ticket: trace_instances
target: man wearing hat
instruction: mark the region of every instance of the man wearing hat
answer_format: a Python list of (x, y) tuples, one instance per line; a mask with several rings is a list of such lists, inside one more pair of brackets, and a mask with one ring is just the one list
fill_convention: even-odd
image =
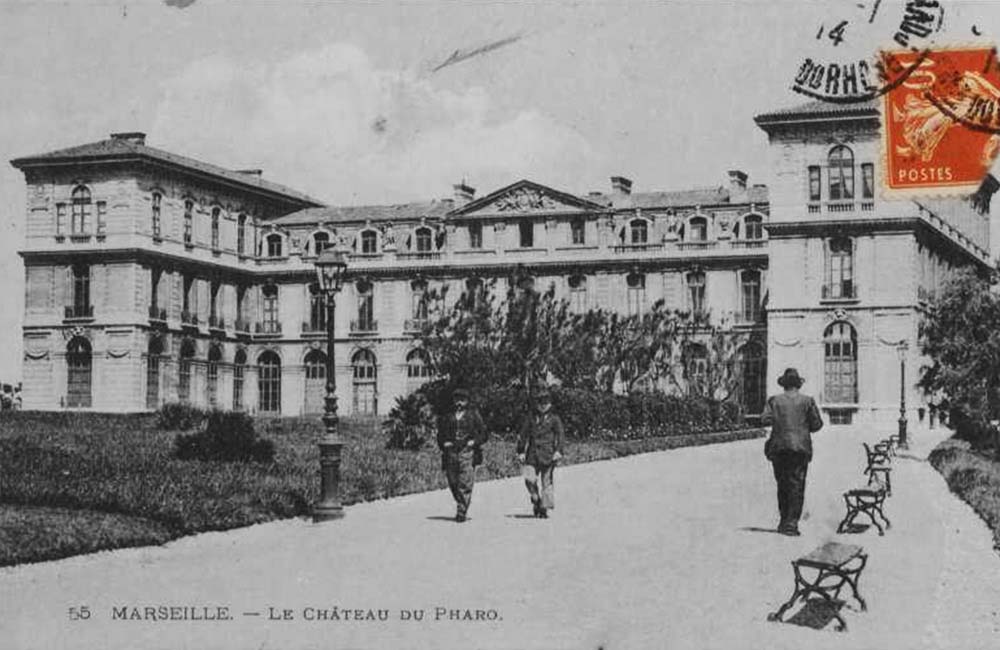
[(475, 475), (475, 468), (482, 463), (482, 445), (486, 442), (487, 436), (484, 424), (477, 410), (469, 407), (469, 393), (464, 389), (458, 388), (453, 393), (454, 412), (445, 417), (438, 428), (438, 445), (442, 452), (442, 467), (446, 475), (449, 487), (457, 506), (455, 520), (460, 523), (466, 521), (468, 509), (470, 505)]
[(542, 387), (535, 394), (536, 412), (524, 420), (516, 445), (519, 460), (523, 465), (523, 473), (536, 518), (547, 518), (549, 509), (554, 508), (554, 495), (553, 480), (554, 468), (563, 455), (564, 427), (559, 416), (551, 412), (551, 397), (547, 388)]
[(784, 393), (769, 397), (762, 413), (762, 424), (772, 426), (771, 434), (765, 444), (765, 456), (771, 461), (777, 485), (778, 502), (780, 517), (778, 532), (793, 536), (799, 535), (798, 522), (802, 512), (807, 468), (812, 456), (811, 433), (822, 429), (823, 423), (818, 408), (813, 398), (798, 392), (804, 382), (795, 368), (787, 368), (777, 381), (784, 389)]

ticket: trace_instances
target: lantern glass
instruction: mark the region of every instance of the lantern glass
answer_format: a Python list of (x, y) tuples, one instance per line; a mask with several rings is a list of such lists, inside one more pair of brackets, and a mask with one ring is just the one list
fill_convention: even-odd
[(341, 289), (344, 273), (347, 267), (346, 256), (342, 251), (327, 248), (322, 251), (315, 263), (318, 282), (322, 291), (326, 293), (337, 292)]

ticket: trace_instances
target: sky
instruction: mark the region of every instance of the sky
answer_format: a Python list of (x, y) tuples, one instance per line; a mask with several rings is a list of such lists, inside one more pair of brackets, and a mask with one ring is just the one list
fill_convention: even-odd
[[(144, 131), (149, 145), (232, 168), (262, 168), (265, 176), (333, 204), (387, 203), (449, 197), (454, 183), (464, 180), (482, 195), (524, 177), (576, 194), (609, 189), (609, 176), (622, 175), (634, 180), (634, 192), (726, 184), (728, 169), (746, 170), (752, 183), (767, 183), (767, 136), (752, 123), (754, 114), (802, 102), (789, 88), (802, 58), (831, 44), (817, 37), (818, 29), (849, 19), (840, 55), (853, 46), (871, 49), (890, 39), (889, 26), (864, 20), (877, 1), (746, 0), (737, 2), (398, 2), (394, 3), (186, 0), (35, 2), (0, 0), (0, 151), (3, 160), (103, 139), (111, 132)], [(24, 175), (0, 163), (0, 287), (10, 299), (0, 313), (0, 382), (20, 379), (23, 264), (17, 254), (23, 240)], [(962, 45), (1000, 25), (1000, 2), (945, 2), (946, 22), (940, 38)], [(901, 11), (884, 0), (878, 15), (889, 19)]]

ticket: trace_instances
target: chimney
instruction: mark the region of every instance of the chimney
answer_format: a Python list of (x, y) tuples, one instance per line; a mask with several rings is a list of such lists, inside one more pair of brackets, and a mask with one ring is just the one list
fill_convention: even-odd
[(462, 206), (472, 201), (475, 194), (475, 189), (463, 182), (453, 185), (454, 193), (454, 202), (456, 206)]
[(146, 134), (142, 132), (121, 132), (119, 133), (114, 133), (110, 134), (111, 139), (115, 140), (119, 140), (138, 145), (145, 145), (145, 138)]
[(747, 187), (747, 183), (748, 175), (744, 172), (740, 170), (729, 170), (728, 174), (730, 182), (730, 191), (735, 193), (745, 191)]
[(238, 170), (234, 170), (238, 173), (252, 176), (261, 177), (262, 175), (262, 169), (240, 169)]
[(631, 180), (621, 176), (614, 176), (610, 178), (611, 182), (613, 193), (617, 195), (629, 195), (631, 192), (632, 182)]

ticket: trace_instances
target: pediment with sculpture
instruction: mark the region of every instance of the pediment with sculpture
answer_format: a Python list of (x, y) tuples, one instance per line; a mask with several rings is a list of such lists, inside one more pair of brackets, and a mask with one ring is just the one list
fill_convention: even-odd
[(455, 210), (451, 214), (455, 216), (492, 215), (511, 215), (537, 213), (558, 213), (602, 210), (602, 206), (591, 201), (529, 181), (523, 180), (485, 196)]

